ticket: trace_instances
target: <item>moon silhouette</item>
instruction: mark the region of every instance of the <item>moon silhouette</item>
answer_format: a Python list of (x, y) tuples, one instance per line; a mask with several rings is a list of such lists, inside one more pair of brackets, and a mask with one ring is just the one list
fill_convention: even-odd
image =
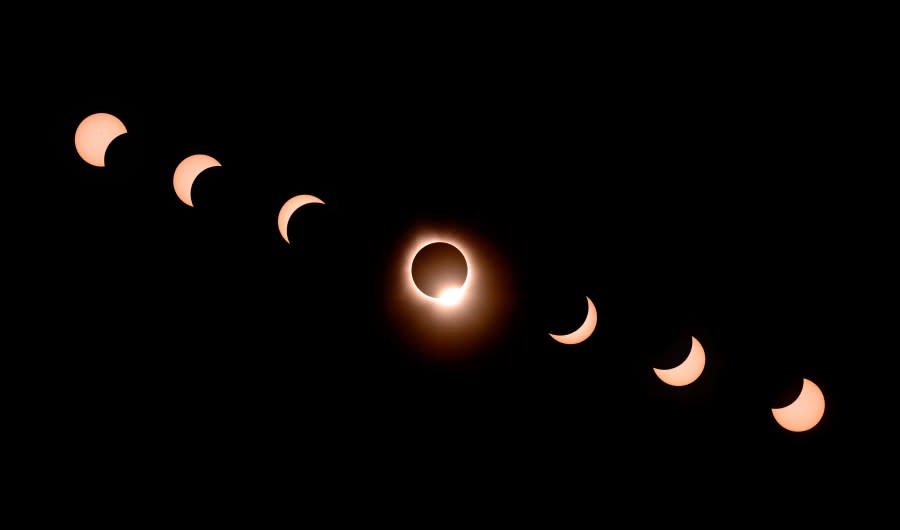
[(460, 241), (443, 239), (443, 237), (422, 237), (410, 247), (405, 268), (411, 290), (420, 299), (443, 306), (458, 306), (463, 304), (464, 296), (472, 284), (475, 276), (475, 271), (469, 262), (468, 251)]
[(802, 388), (797, 398), (789, 405), (785, 407), (772, 409), (772, 413), (777, 423), (787, 430), (794, 432), (803, 432), (811, 429), (819, 423), (824, 414), (825, 406), (824, 396), (820, 388), (813, 382), (804, 378)]
[(461, 299), (468, 274), (468, 265), (465, 256), (460, 249), (450, 243), (442, 242), (433, 242), (419, 249), (414, 258), (411, 267), (411, 274), (414, 284), (422, 293), (447, 305), (452, 305)]
[(549, 334), (551, 338), (563, 344), (572, 345), (580, 343), (584, 341), (591, 336), (596, 326), (597, 320), (597, 314), (595, 306), (589, 297), (586, 297), (588, 305), (588, 310), (586, 318), (580, 327), (571, 333), (564, 335), (559, 335)]
[(672, 386), (685, 386), (690, 384), (697, 380), (704, 370), (706, 358), (705, 352), (701, 344), (693, 335), (691, 338), (691, 348), (687, 356), (683, 362), (674, 368), (668, 369), (663, 369), (653, 368), (654, 372), (663, 382)]
[(189, 206), (193, 207), (191, 196), (192, 185), (199, 174), (210, 167), (217, 167), (221, 165), (217, 160), (207, 155), (201, 154), (197, 154), (185, 158), (176, 168), (173, 179), (173, 183), (176, 194), (180, 200)]
[(293, 213), (298, 209), (308, 204), (325, 204), (322, 200), (314, 196), (305, 194), (296, 196), (286, 201), (280, 210), (278, 215), (277, 222), (279, 231), (284, 240), (289, 244), (288, 231), (288, 224)]
[(105, 167), (105, 155), (108, 147), (114, 139), (123, 134), (127, 133), (127, 129), (117, 117), (107, 113), (97, 113), (84, 118), (75, 131), (75, 147), (80, 157), (87, 163), (97, 167)]

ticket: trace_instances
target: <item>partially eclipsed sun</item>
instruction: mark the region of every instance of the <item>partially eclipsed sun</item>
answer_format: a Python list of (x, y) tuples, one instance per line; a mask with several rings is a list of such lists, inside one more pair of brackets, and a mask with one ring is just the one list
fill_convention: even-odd
[(695, 337), (691, 337), (691, 348), (687, 356), (682, 363), (675, 367), (668, 369), (664, 369), (652, 368), (657, 376), (665, 383), (677, 387), (689, 385), (698, 379), (702, 373), (704, 369), (706, 361), (706, 355), (704, 349), (700, 343)]
[(104, 167), (106, 151), (114, 139), (123, 134), (127, 133), (127, 129), (117, 117), (106, 113), (96, 113), (85, 118), (76, 129), (75, 138), (75, 146), (80, 157), (87, 163), (97, 167)]
[(810, 380), (804, 378), (801, 391), (797, 398), (787, 407), (772, 409), (772, 413), (777, 423), (788, 431), (799, 432), (810, 430), (818, 424), (824, 415), (825, 407), (825, 400), (824, 395), (820, 388)]
[(196, 154), (186, 158), (176, 167), (173, 178), (173, 184), (177, 197), (187, 205), (193, 207), (191, 194), (192, 186), (196, 178), (204, 171), (212, 167), (222, 166), (216, 159), (208, 155), (202, 154)]
[(597, 323), (597, 311), (591, 299), (586, 297), (588, 306), (586, 318), (580, 327), (571, 333), (564, 335), (557, 335), (550, 333), (550, 337), (563, 344), (571, 345), (578, 344), (588, 339), (593, 333)]

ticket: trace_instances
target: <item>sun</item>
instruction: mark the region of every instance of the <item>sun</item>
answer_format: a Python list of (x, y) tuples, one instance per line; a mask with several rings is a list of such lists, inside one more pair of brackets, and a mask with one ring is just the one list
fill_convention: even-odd
[(462, 299), (463, 293), (463, 289), (458, 287), (451, 287), (443, 290), (437, 298), (438, 303), (445, 305), (457, 305)]
[[(412, 242), (404, 260), (403, 273), (407, 277), (403, 280), (409, 286), (408, 291), (421, 300), (441, 306), (452, 306), (461, 305), (465, 294), (471, 292), (472, 286), (478, 284), (476, 263), (472, 256), (471, 250), (460, 239), (453, 237), (444, 237), (431, 234), (419, 236)], [(417, 256), (422, 249), (436, 243), (441, 243), (451, 246), (460, 253), (466, 268), (466, 274), (461, 284), (444, 284), (443, 288), (436, 292), (427, 293), (417, 286), (413, 273), (413, 265)], [(467, 300), (471, 300), (471, 296), (467, 296)]]

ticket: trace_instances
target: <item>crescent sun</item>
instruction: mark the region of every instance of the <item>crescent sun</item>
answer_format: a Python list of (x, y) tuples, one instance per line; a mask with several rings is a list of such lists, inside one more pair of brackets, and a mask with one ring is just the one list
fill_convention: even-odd
[(277, 222), (279, 231), (284, 240), (289, 244), (288, 231), (288, 224), (293, 213), (298, 209), (308, 204), (326, 204), (320, 199), (312, 195), (304, 195), (296, 196), (286, 201), (280, 210), (278, 215)]
[(193, 207), (191, 195), (192, 185), (199, 174), (209, 168), (222, 166), (215, 158), (202, 154), (195, 154), (184, 159), (176, 168), (173, 179), (173, 184), (176, 194), (180, 200), (189, 206)]
[(701, 344), (693, 335), (691, 338), (691, 348), (687, 356), (683, 362), (677, 366), (670, 369), (664, 369), (652, 368), (657, 376), (665, 383), (674, 386), (685, 386), (690, 384), (697, 380), (704, 370), (706, 358), (705, 352)]
[(586, 297), (588, 306), (586, 318), (580, 327), (571, 333), (564, 335), (559, 335), (549, 334), (551, 338), (563, 344), (572, 345), (583, 342), (591, 336), (597, 324), (597, 314), (595, 306), (589, 297)]
[(802, 388), (797, 398), (789, 405), (785, 407), (772, 409), (772, 413), (777, 423), (787, 430), (794, 432), (803, 432), (811, 429), (816, 426), (824, 415), (825, 405), (824, 395), (819, 387), (811, 381), (804, 378)]

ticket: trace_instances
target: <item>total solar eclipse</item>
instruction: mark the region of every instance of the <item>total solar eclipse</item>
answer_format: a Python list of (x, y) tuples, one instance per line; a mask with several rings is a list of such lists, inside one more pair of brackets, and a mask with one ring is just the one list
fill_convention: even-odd
[(461, 299), (468, 274), (468, 266), (465, 257), (459, 249), (447, 242), (435, 242), (425, 246), (417, 252), (413, 260), (411, 270), (413, 280), (416, 286), (422, 293), (443, 303), (451, 304), (457, 302)]

